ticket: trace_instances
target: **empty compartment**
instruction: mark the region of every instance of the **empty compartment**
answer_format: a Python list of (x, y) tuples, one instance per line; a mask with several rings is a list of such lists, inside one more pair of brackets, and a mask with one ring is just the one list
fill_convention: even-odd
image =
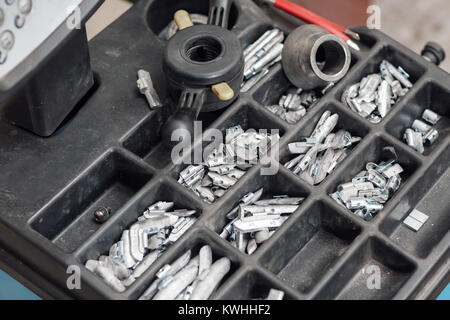
[[(439, 132), (439, 137), (433, 144), (425, 143), (424, 146), (425, 148), (424, 155), (429, 155), (431, 152), (445, 141), (450, 131), (450, 109), (447, 104), (450, 100), (450, 92), (435, 82), (428, 82), (424, 87), (419, 90), (403, 109), (400, 113), (395, 116), (386, 126), (386, 130), (393, 136), (406, 143), (403, 137), (406, 129), (411, 127), (414, 121), (417, 119), (431, 126)], [(429, 123), (422, 118), (422, 114), (427, 109), (429, 109), (441, 116), (441, 118), (436, 125)]]
[[(250, 176), (246, 179), (247, 183), (245, 185), (232, 195), (232, 199), (227, 200), (225, 204), (220, 206), (214, 215), (212, 215), (209, 219), (208, 225), (216, 232), (220, 234), (225, 226), (231, 221), (226, 216), (230, 211), (241, 203), (240, 201), (243, 197), (251, 192), (255, 193), (262, 188), (263, 192), (259, 200), (264, 200), (271, 199), (275, 196), (282, 196), (286, 195), (292, 198), (295, 197), (304, 198), (304, 200), (298, 205), (299, 207), (296, 211), (288, 215), (284, 214), (283, 216), (293, 217), (302, 208), (302, 204), (309, 194), (309, 191), (302, 185), (294, 181), (292, 177), (285, 171), (279, 171), (275, 174), (269, 175), (261, 175), (261, 171), (254, 173), (254, 176)], [(272, 236), (276, 236), (278, 228)], [(258, 248), (264, 244), (265, 243), (258, 244)], [(276, 170), (278, 168), (272, 167)]]
[(339, 257), (343, 255), (356, 237), (360, 234), (361, 228), (353, 222), (336, 211), (325, 202), (315, 202), (306, 212), (300, 215), (283, 234), (279, 235), (276, 242), (264, 255), (261, 260), (262, 265), (295, 289), (303, 293), (309, 293), (321, 279), (332, 270)]
[[(185, 10), (192, 14), (208, 16), (209, 12), (209, 0), (198, 0), (194, 1), (188, 0), (154, 0), (148, 8), (147, 13), (147, 21), (148, 25), (154, 34), (158, 36), (162, 39), (166, 40), (166, 28), (171, 22), (176, 11), (181, 10)], [(232, 29), (238, 20), (239, 14), (238, 5), (234, 1), (231, 8), (228, 26), (228, 29)]]
[[(315, 114), (313, 118), (308, 121), (295, 135), (294, 137), (290, 139), (289, 143), (300, 142), (304, 138), (309, 138), (313, 132), (324, 112), (328, 111), (332, 114), (337, 114), (339, 117), (337, 124), (332, 133), (336, 133), (340, 130), (344, 130), (350, 132), (353, 137), (360, 137), (362, 141), (366, 137), (370, 130), (364, 122), (360, 118), (355, 115), (344, 112), (337, 106), (333, 103), (328, 103), (325, 107), (321, 108), (321, 111)], [(299, 156), (298, 154), (290, 154), (288, 144), (281, 151), (280, 160), (282, 166), (289, 161)], [(350, 155), (360, 142), (357, 142), (348, 148), (349, 152), (348, 155)], [(324, 181), (328, 180), (328, 176), (332, 176), (334, 171), (343, 163), (341, 162), (327, 177)]]
[(160, 140), (160, 132), (161, 126), (164, 120), (160, 112), (151, 112), (145, 119), (140, 122), (137, 126), (129, 135), (124, 138), (122, 143), (123, 147), (140, 157), (144, 158), (149, 155), (149, 154), (158, 143)]
[(132, 162), (119, 153), (110, 151), (106, 156), (99, 160), (57, 196), (31, 219), (31, 227), (53, 242), (64, 251), (71, 252), (75, 250), (102, 225), (94, 220), (93, 212), (100, 207), (107, 207), (111, 209), (112, 216), (152, 178), (151, 173)]
[(170, 164), (170, 156), (171, 150), (167, 147), (160, 143), (161, 137), (160, 133), (162, 125), (164, 124), (167, 117), (162, 116), (162, 114), (158, 112), (153, 112), (143, 120), (137, 127), (137, 128), (124, 138), (122, 143), (123, 147), (142, 158), (151, 165), (158, 169), (163, 168)]
[(160, 201), (173, 202), (175, 206), (168, 211), (183, 209), (198, 211), (194, 216), (198, 218), (202, 213), (202, 204), (197, 201), (186, 196), (175, 190), (179, 186), (174, 186), (172, 182), (160, 181), (157, 185), (153, 186), (140, 195), (135, 201), (125, 208), (119, 218), (103, 232), (104, 233), (81, 254), (80, 258), (83, 263), (91, 259), (96, 260), (102, 255), (107, 255), (111, 246), (116, 242), (120, 241), (123, 231), (129, 229), (134, 223), (138, 222), (138, 217), (140, 217), (148, 207)]
[(336, 271), (336, 276), (329, 281), (320, 292), (316, 298), (322, 299), (363, 300), (383, 300), (392, 299), (398, 292), (411, 276), (415, 270), (415, 265), (403, 255), (376, 238), (371, 238), (352, 254), (339, 270)]
[(212, 250), (212, 261), (213, 263), (224, 257), (228, 258), (231, 262), (229, 271), (221, 280), (215, 289), (210, 299), (214, 299), (217, 292), (220, 288), (236, 271), (241, 266), (237, 256), (233, 253), (229, 252), (219, 245), (217, 243), (208, 233), (198, 228), (195, 233), (177, 246), (176, 250), (171, 252), (170, 255), (164, 257), (157, 261), (150, 272), (152, 273), (145, 277), (145, 281), (137, 283), (130, 295), (130, 299), (138, 299), (153, 282), (156, 278), (156, 274), (165, 264), (171, 264), (184, 254), (189, 250), (192, 251), (190, 255), (191, 259), (197, 256), (201, 248), (206, 245), (210, 246)]
[[(426, 259), (432, 251), (445, 237), (450, 229), (450, 204), (447, 197), (443, 197), (450, 183), (450, 169), (447, 169), (436, 183), (432, 176), (435, 170), (435, 165), (423, 176), (420, 183), (414, 186), (408, 194), (409, 199), (403, 201), (397, 205), (381, 224), (380, 229), (383, 232), (398, 244), (409, 252), (422, 259)], [(402, 222), (415, 208), (429, 217), (417, 233)], [(439, 159), (436, 161), (445, 161), (445, 159)], [(446, 162), (448, 164), (448, 156)]]
[(400, 174), (401, 180), (400, 188), (394, 193), (384, 205), (385, 208), (406, 185), (409, 177), (413, 175), (420, 165), (419, 161), (411, 154), (405, 150), (401, 146), (394, 146), (378, 135), (371, 142), (366, 144), (363, 150), (361, 150), (359, 156), (352, 159), (351, 162), (346, 164), (346, 170), (342, 172), (331, 181), (329, 186), (327, 189), (327, 194), (331, 194), (337, 191), (339, 185), (349, 182), (360, 172), (366, 170), (366, 164), (370, 162), (375, 163), (391, 160), (390, 152), (385, 153), (383, 149), (388, 148), (394, 148), (398, 157), (397, 163), (405, 170)]
[[(251, 271), (244, 274), (241, 278), (236, 280), (234, 285), (221, 296), (220, 298), (224, 300), (265, 300), (267, 297), (271, 289), (283, 291), (276, 282), (257, 271)], [(294, 299), (294, 298), (285, 293), (283, 299), (284, 300), (290, 300)]]
[[(395, 48), (390, 45), (385, 45), (382, 49), (373, 56), (367, 63), (360, 67), (359, 71), (345, 78), (347, 85), (337, 92), (336, 98), (340, 101), (345, 90), (349, 88), (352, 84), (360, 83), (363, 78), (371, 74), (380, 74), (380, 65), (383, 60), (390, 62), (395, 68), (401, 67), (410, 75), (409, 80), (413, 85), (413, 86), (405, 96), (399, 98), (396, 104), (391, 105), (391, 108), (387, 115), (388, 115), (395, 109), (397, 104), (408, 97), (414, 90), (414, 84), (419, 80), (426, 70), (425, 68), (418, 64), (416, 60), (412, 57)], [(351, 110), (347, 105), (346, 107)]]

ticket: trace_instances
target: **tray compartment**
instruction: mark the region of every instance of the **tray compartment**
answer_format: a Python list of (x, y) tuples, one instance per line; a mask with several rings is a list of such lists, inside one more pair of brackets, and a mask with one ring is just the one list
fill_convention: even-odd
[[(269, 293), (270, 289), (275, 289), (279, 290), (284, 291), (277, 282), (269, 278), (262, 273), (258, 271), (249, 271), (243, 275), (243, 276), (236, 280), (234, 285), (224, 294), (219, 298), (225, 300), (264, 300)], [(292, 300), (296, 298), (290, 296), (286, 291), (283, 300)]]
[[(258, 132), (261, 130), (269, 134), (273, 134), (278, 133), (281, 137), (285, 134), (286, 130), (277, 120), (265, 115), (256, 107), (249, 103), (243, 103), (232, 106), (230, 110), (226, 111), (210, 128), (205, 131), (204, 140), (208, 140), (208, 133), (212, 130), (220, 130), (222, 134), (223, 140), (220, 142), (225, 142), (226, 129), (239, 125), (241, 126), (243, 130), (253, 129)], [(178, 180), (179, 178), (179, 173), (187, 167), (190, 163), (195, 164), (195, 153), (201, 151), (200, 155), (202, 156), (212, 142), (210, 141), (199, 141), (197, 140), (189, 151), (189, 154), (183, 155), (181, 163), (174, 165), (170, 174), (173, 179)], [(246, 176), (244, 175), (238, 182), (227, 191), (227, 193), (231, 190), (236, 190), (236, 185)], [(246, 170), (246, 174), (256, 166), (254, 165), (251, 169)], [(270, 154), (270, 149), (268, 153)]]
[[(294, 87), (287, 78), (284, 73), (281, 63), (276, 66), (272, 67), (270, 73), (265, 77), (255, 86), (256, 90), (255, 90), (252, 98), (264, 107), (273, 105), (277, 105), (280, 99), (286, 92), (289, 88)], [(323, 100), (327, 100), (328, 95), (333, 95), (334, 88), (332, 88), (322, 97), (316, 102), (316, 104), (309, 108), (307, 108), (307, 114), (312, 111), (316, 110), (317, 104), (321, 102)], [(350, 72), (358, 60), (355, 56), (352, 56), (351, 66), (349, 72)], [(345, 76), (336, 86), (342, 84), (340, 83), (347, 82)]]
[(283, 281), (302, 293), (309, 293), (315, 286), (333, 267), (338, 260), (346, 251), (362, 230), (360, 226), (356, 224), (336, 211), (325, 202), (316, 202), (296, 219), (283, 234), (279, 235), (275, 243), (261, 258), (261, 264), (270, 271), (277, 275)]
[[(392, 248), (382, 241), (377, 238), (370, 238), (359, 248), (354, 252), (336, 273), (338, 276), (331, 279), (317, 297), (317, 299), (366, 300), (377, 300), (392, 299), (412, 275), (416, 268), (415, 264), (412, 262), (401, 253)], [(374, 282), (374, 277), (378, 275), (377, 267), (379, 268), (380, 282), (379, 290), (373, 287)]]
[(30, 227), (55, 243), (58, 247), (67, 252), (73, 252), (102, 225), (94, 222), (93, 213), (96, 208), (103, 206), (110, 207), (112, 216), (145, 185), (152, 177), (152, 173), (129, 160), (120, 153), (114, 151), (107, 154), (93, 165), (32, 218)]
[[(279, 195), (288, 195), (291, 197), (304, 197), (305, 199), (303, 203), (305, 202), (310, 193), (309, 189), (302, 184), (295, 181), (286, 170), (283, 170), (280, 166), (280, 171), (275, 175), (261, 175), (259, 170), (248, 176), (248, 177), (244, 182), (243, 186), (228, 198), (223, 200), (223, 204), (217, 204), (217, 209), (214, 215), (209, 216), (207, 224), (210, 228), (217, 233), (220, 234), (223, 229), (230, 221), (225, 217), (235, 206), (239, 204), (241, 198), (250, 192), (254, 192), (262, 188), (264, 189), (261, 199), (269, 199), (274, 196)], [(288, 221), (298, 214), (297, 213), (303, 210), (303, 206), (301, 203), (296, 212), (292, 213)], [(278, 229), (272, 237), (276, 237), (279, 230)], [(258, 246), (257, 253), (261, 246), (265, 246), (265, 242), (264, 244)]]
[[(310, 137), (323, 113), (329, 111), (333, 114), (339, 114), (339, 120), (334, 130), (333, 131), (334, 133), (342, 129), (350, 132), (354, 136), (360, 137), (362, 142), (370, 132), (370, 128), (358, 117), (350, 111), (344, 110), (341, 107), (331, 101), (315, 113), (313, 117), (298, 130), (295, 135), (289, 138), (289, 142), (283, 147), (280, 153), (281, 165), (283, 165), (290, 160), (297, 156), (290, 153), (288, 147), (288, 143), (298, 142), (303, 138)], [(352, 144), (349, 155), (350, 155), (354, 152), (357, 153), (359, 149), (357, 149), (360, 143)], [(341, 164), (337, 166), (335, 170), (323, 181), (319, 185), (332, 178), (336, 169), (345, 164), (346, 159)], [(298, 179), (302, 179), (299, 176), (295, 175)]]
[[(394, 145), (381, 136), (377, 136), (372, 140), (366, 141), (363, 150), (360, 149), (358, 154), (351, 155), (351, 159), (347, 162), (345, 167), (340, 170), (338, 168), (333, 180), (330, 180), (326, 189), (328, 195), (335, 192), (339, 185), (351, 181), (357, 174), (365, 169), (368, 162), (378, 163), (390, 159), (384, 158), (383, 151), (384, 147), (394, 147), (398, 157), (398, 162), (404, 170), (404, 172), (400, 174), (402, 181), (399, 189), (386, 203), (383, 210), (377, 213), (371, 221), (371, 222), (375, 220), (377, 216), (384, 212), (391, 203), (396, 203), (397, 196), (402, 190), (406, 188), (410, 177), (421, 167), (421, 162), (402, 145)], [(350, 210), (344, 209), (348, 212), (354, 215)]]
[[(391, 110), (388, 114), (382, 121), (383, 122), (391, 116), (395, 112), (397, 107), (409, 98), (412, 93), (416, 90), (416, 84), (425, 73), (426, 69), (413, 58), (410, 54), (406, 54), (389, 44), (386, 44), (368, 59), (367, 59), (364, 64), (360, 64), (354, 71), (350, 70), (348, 75), (344, 79), (345, 83), (336, 93), (335, 98), (340, 101), (343, 93), (350, 86), (361, 81), (362, 79), (370, 74), (379, 73), (379, 69), (380, 63), (385, 59), (396, 67), (401, 66), (410, 76), (409, 80), (412, 82), (413, 86), (405, 96), (400, 98), (394, 106), (393, 104)], [(363, 119), (365, 119), (357, 113), (355, 113)], [(348, 106), (344, 106), (350, 110), (351, 110)], [(366, 118), (365, 121), (371, 123)]]
[(414, 120), (418, 119), (428, 124), (426, 121), (422, 119), (422, 114), (425, 109), (430, 109), (443, 117), (435, 126), (430, 125), (439, 132), (439, 137), (435, 143), (431, 145), (427, 144), (424, 145), (425, 149), (424, 155), (429, 155), (437, 148), (446, 141), (450, 131), (450, 109), (448, 106), (448, 101), (450, 101), (450, 92), (434, 81), (431, 81), (426, 83), (424, 87), (420, 89), (402, 110), (390, 121), (386, 125), (386, 131), (396, 138), (405, 143), (403, 137), (405, 130), (411, 127)]
[[(398, 205), (387, 218), (381, 222), (380, 229), (396, 243), (409, 252), (422, 259), (426, 258), (444, 238), (449, 233), (450, 227), (450, 205), (447, 198), (442, 196), (446, 191), (450, 182), (450, 169), (446, 170), (435, 185), (431, 177), (436, 169), (433, 165), (424, 175), (421, 180), (421, 184), (415, 185), (408, 194), (410, 200)], [(415, 208), (430, 217), (417, 233), (406, 226), (403, 221), (410, 213)], [(445, 161), (442, 157), (438, 161)], [(450, 159), (447, 157), (447, 164)]]
[(214, 299), (221, 286), (227, 282), (240, 267), (241, 263), (237, 255), (223, 248), (210, 233), (203, 229), (196, 229), (188, 231), (190, 237), (186, 237), (184, 241), (180, 241), (173, 249), (164, 256), (157, 260), (153, 266), (137, 281), (130, 287), (130, 299), (138, 299), (153, 281), (158, 270), (166, 264), (170, 264), (178, 258), (188, 250), (191, 250), (191, 258), (195, 257), (203, 245), (208, 245), (211, 247), (213, 255), (213, 262), (223, 257), (228, 257), (231, 262), (231, 267), (229, 272), (222, 280), (213, 294), (210, 299)]
[(161, 114), (156, 112), (151, 112), (146, 118), (141, 121), (133, 131), (124, 138), (122, 144), (124, 148), (142, 158), (146, 157), (158, 143), (160, 139), (159, 133), (161, 128), (161, 124), (163, 121)]
[[(111, 246), (121, 238), (123, 231), (131, 227), (149, 206), (159, 201), (165, 201), (174, 202), (174, 210), (179, 209), (197, 210), (196, 216), (200, 217), (203, 211), (202, 203), (185, 195), (183, 190), (174, 182), (161, 180), (151, 186), (139, 194), (134, 201), (127, 206), (115, 220), (110, 222), (107, 229), (89, 245), (87, 249), (82, 251), (79, 257), (83, 264), (90, 259), (96, 260), (103, 254), (107, 255)], [(195, 224), (190, 228), (195, 228)]]

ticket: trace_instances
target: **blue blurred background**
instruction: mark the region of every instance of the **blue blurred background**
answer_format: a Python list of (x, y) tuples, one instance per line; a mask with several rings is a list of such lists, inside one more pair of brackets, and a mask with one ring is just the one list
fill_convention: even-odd
[[(40, 298), (13, 279), (8, 275), (4, 272), (0, 270), (0, 300), (40, 300)], [(440, 295), (437, 300), (450, 300), (450, 283), (445, 290)]]
[(7, 274), (0, 269), (0, 300), (40, 300), (40, 298), (33, 293), (18, 282), (16, 281)]

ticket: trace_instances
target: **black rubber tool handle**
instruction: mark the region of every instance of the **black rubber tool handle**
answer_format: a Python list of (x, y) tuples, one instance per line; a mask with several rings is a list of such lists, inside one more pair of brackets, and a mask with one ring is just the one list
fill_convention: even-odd
[(208, 24), (213, 25), (219, 26), (224, 28), (228, 28), (228, 24), (231, 6), (232, 4), (232, 0), (210, 0), (210, 9), (209, 13)]
[[(206, 100), (206, 89), (185, 89), (182, 93), (179, 100), (177, 112), (169, 118), (162, 129), (162, 139), (165, 144), (172, 147), (182, 141), (186, 141), (188, 140), (193, 141), (194, 135), (194, 122), (197, 118)], [(171, 136), (175, 133), (176, 140)]]

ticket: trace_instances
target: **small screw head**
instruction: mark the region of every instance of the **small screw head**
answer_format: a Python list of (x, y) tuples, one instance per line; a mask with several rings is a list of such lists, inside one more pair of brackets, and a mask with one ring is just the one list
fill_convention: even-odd
[(99, 207), (94, 213), (94, 217), (96, 222), (100, 223), (104, 223), (105, 222), (109, 219), (110, 215), (111, 209), (110, 209), (106, 207)]

